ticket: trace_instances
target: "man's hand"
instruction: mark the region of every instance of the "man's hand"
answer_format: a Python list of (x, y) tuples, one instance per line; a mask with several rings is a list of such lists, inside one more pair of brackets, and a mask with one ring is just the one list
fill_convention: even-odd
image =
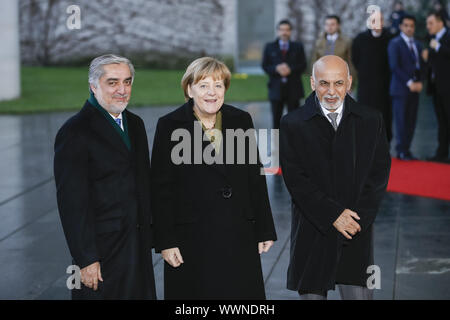
[(178, 267), (184, 262), (179, 249), (180, 248), (176, 247), (174, 248), (166, 249), (161, 251), (162, 256), (165, 261), (170, 265), (173, 267)]
[(422, 52), (422, 57), (425, 62), (427, 62), (429, 57), (429, 53), (428, 49), (424, 49)]
[(352, 238), (356, 233), (361, 231), (361, 227), (360, 226), (354, 219), (360, 220), (360, 218), (357, 213), (349, 209), (345, 209), (332, 225), (342, 234), (348, 239), (352, 239)]
[(291, 71), (290, 67), (286, 63), (282, 63), (276, 66), (276, 70), (282, 77), (286, 77), (290, 75)]
[(258, 248), (259, 254), (265, 253), (269, 251), (269, 249), (273, 246), (274, 242), (275, 241), (270, 240), (269, 241), (259, 242), (258, 244)]
[(409, 86), (410, 91), (413, 92), (418, 92), (418, 93), (422, 91), (423, 87), (423, 86), (422, 82), (412, 82)]
[(98, 286), (98, 281), (103, 281), (101, 274), (100, 262), (96, 262), (92, 264), (88, 266), (87, 266), (80, 271), (81, 275), (81, 281), (86, 287), (91, 288), (95, 291), (97, 290)]

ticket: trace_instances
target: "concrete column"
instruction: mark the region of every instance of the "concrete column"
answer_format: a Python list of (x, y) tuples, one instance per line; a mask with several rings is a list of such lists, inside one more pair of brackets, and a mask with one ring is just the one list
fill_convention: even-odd
[(17, 98), (20, 96), (20, 60), (19, 37), (19, 0), (2, 0), (0, 6), (0, 38), (2, 42), (0, 52), (0, 100), (7, 100)]

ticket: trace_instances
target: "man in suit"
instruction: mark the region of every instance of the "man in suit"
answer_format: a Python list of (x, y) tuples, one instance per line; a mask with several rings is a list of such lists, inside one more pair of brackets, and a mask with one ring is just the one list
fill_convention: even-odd
[(395, 125), (395, 132), (397, 157), (401, 160), (416, 160), (410, 149), (415, 129), (419, 100), (419, 95), (422, 90), (423, 86), (422, 82), (424, 77), (424, 62), (422, 58), (422, 47), (419, 41), (414, 39), (416, 18), (410, 15), (405, 15), (400, 25), (401, 33), (390, 42), (388, 48), (389, 63), (391, 72), (390, 94), (392, 101), (393, 116)]
[(368, 268), (374, 264), (372, 227), (388, 182), (390, 167), (390, 158), (382, 115), (376, 110), (355, 102), (348, 93), (351, 87), (352, 80), (347, 63), (338, 56), (325, 56), (314, 64), (311, 79), (311, 86), (314, 91), (307, 99), (304, 106), (282, 118), (280, 133), (280, 157), (284, 180), (292, 199), (293, 205), (291, 229), (291, 250), (287, 281), (288, 289), (298, 291), (301, 299), (326, 299), (328, 290), (333, 290), (338, 283), (342, 299), (372, 299), (373, 292), (367, 285), (369, 275)]
[(58, 208), (67, 242), (73, 261), (81, 270), (82, 288), (72, 290), (72, 299), (156, 299), (151, 250), (152, 246), (150, 224), (150, 166), (148, 145), (144, 123), (138, 116), (126, 110), (131, 94), (132, 85), (134, 78), (134, 67), (127, 58), (109, 54), (98, 57), (91, 62), (89, 72), (90, 96), (81, 110), (64, 124), (58, 132), (55, 141), (54, 172), (56, 184)]
[(282, 116), (284, 106), (286, 104), (289, 112), (299, 107), (299, 100), (304, 97), (304, 91), (301, 77), (306, 68), (306, 59), (303, 46), (301, 42), (295, 42), (290, 40), (292, 28), (291, 23), (287, 20), (281, 20), (278, 25), (278, 38), (273, 42), (266, 44), (263, 57), (262, 67), (269, 77), (268, 86), (273, 118), (273, 128), (279, 129), (281, 116)]
[(351, 39), (350, 39), (341, 32), (341, 21), (338, 15), (329, 15), (325, 17), (324, 32), (316, 41), (314, 51), (313, 50), (311, 65), (313, 64), (320, 58), (327, 55), (335, 55), (340, 57), (349, 64), (351, 74), (355, 77), (356, 75), (352, 61), (351, 57), (352, 45)]
[(428, 82), (428, 93), (433, 96), (434, 107), (438, 123), (438, 140), (439, 144), (434, 156), (427, 160), (442, 162), (449, 162), (450, 127), (450, 100), (449, 96), (450, 88), (450, 82), (447, 80), (450, 73), (450, 33), (445, 27), (444, 22), (445, 20), (440, 13), (431, 13), (427, 18), (427, 28), (432, 38), (428, 47), (430, 47), (425, 55), (430, 66)]

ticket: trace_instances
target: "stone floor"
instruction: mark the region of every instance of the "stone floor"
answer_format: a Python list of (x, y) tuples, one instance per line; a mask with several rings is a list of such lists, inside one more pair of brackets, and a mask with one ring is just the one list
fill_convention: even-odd
[[(70, 293), (66, 286), (66, 269), (71, 261), (57, 212), (52, 166), (53, 160), (53, 143), (57, 130), (73, 112), (17, 116), (0, 116), (0, 210), (0, 299), (69, 299)], [(375, 299), (450, 299), (450, 202), (392, 193), (387, 193), (375, 223), (375, 263), (381, 267), (381, 289), (375, 291)], [(262, 256), (263, 268), (268, 299), (298, 299), (297, 293), (286, 289), (286, 274), (289, 257), (290, 199), (281, 177), (268, 175), (267, 180), (276, 228), (279, 239), (269, 253)], [(421, 159), (432, 154), (436, 146), (436, 124), (431, 104), (424, 98), (420, 107), (418, 125), (412, 149)], [(268, 103), (235, 104), (251, 112), (257, 128), (270, 128), (270, 111)], [(134, 109), (146, 122), (149, 141), (153, 140), (155, 126), (158, 118), (173, 109), (169, 107), (155, 107)], [(158, 297), (163, 298), (162, 271), (162, 261), (159, 255), (153, 255)], [(329, 291), (329, 299), (339, 299), (338, 291)]]

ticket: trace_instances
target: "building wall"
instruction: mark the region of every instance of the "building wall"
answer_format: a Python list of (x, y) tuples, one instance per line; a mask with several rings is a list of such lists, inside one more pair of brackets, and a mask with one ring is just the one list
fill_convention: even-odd
[(19, 41), (18, 37), (19, 31), (18, 14), (18, 8), (16, 0), (3, 0), (0, 12), (0, 38), (2, 42), (0, 53), (0, 74), (2, 75), (0, 78), (0, 100), (6, 100), (16, 98), (20, 95), (20, 70), (19, 47)]

